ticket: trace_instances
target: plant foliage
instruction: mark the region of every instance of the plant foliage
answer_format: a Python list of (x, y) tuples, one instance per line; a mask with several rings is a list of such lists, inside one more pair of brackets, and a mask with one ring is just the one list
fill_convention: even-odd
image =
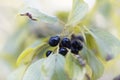
[[(36, 45), (26, 48), (20, 55), (17, 60), (17, 65), (21, 68), (19, 68), (9, 76), (8, 80), (53, 80), (87, 80), (86, 75), (87, 74), (90, 78), (92, 80), (96, 80), (101, 77), (104, 71), (104, 65), (102, 61), (107, 61), (113, 58), (119, 54), (120, 52), (119, 47), (120, 49), (120, 41), (110, 33), (100, 28), (94, 27), (87, 27), (83, 26), (86, 24), (79, 25), (88, 12), (88, 7), (87, 3), (84, 2), (84, 0), (73, 0), (73, 4), (71, 12), (70, 11), (67, 23), (65, 23), (63, 32), (61, 32), (62, 36), (63, 37), (72, 33), (73, 32), (75, 33), (73, 34), (82, 34), (83, 37), (84, 35), (85, 40), (84, 44), (83, 42), (84, 47), (82, 51), (79, 52), (79, 55), (76, 56), (76, 55), (70, 53), (70, 50), (68, 53), (64, 58), (62, 55), (58, 54), (58, 47), (53, 49), (56, 51), (48, 57), (47, 58), (44, 56), (45, 52), (45, 50), (51, 49), (49, 45), (48, 46), (48, 41), (46, 38), (46, 41), (44, 40), (39, 41)], [(37, 21), (41, 21), (46, 23), (55, 24), (56, 22), (61, 24), (62, 21), (60, 20), (56, 17), (50, 16), (46, 14), (45, 14), (41, 11), (31, 7), (29, 7), (24, 9), (23, 10), (21, 14), (22, 14), (29, 17), (32, 21), (34, 19)], [(82, 67), (81, 62), (85, 61), (86, 63), (84, 67), (83, 65)], [(90, 69), (89, 71), (87, 67), (91, 68)], [(36, 60), (36, 56), (40, 56), (37, 58)], [(21, 67), (23, 66), (28, 66), (26, 67)], [(80, 58), (76, 57), (79, 56), (80, 56)], [(89, 72), (91, 69), (91, 73)], [(35, 59), (36, 61), (33, 60)], [(29, 16), (28, 14), (29, 12)]]

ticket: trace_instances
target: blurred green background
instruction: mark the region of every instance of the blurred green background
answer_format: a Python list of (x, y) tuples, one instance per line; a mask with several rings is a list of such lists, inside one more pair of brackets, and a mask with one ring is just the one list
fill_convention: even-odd
[[(44, 12), (48, 14), (53, 15), (58, 17), (65, 22), (66, 22), (68, 14), (68, 13), (71, 9), (72, 5), (72, 0), (27, 0), (0, 0), (0, 71), (0, 80), (5, 80), (6, 78), (16, 67), (15, 63), (18, 56), (24, 49), (30, 45), (35, 41), (43, 38), (49, 36), (56, 34), (59, 34), (63, 28), (63, 26), (58, 24), (49, 24), (41, 22), (35, 22), (30, 20), (26, 17), (22, 17), (19, 12), (22, 8), (28, 5), (30, 5), (33, 7), (43, 11)], [(120, 0), (84, 0), (88, 3), (89, 7), (89, 12), (85, 18), (84, 18), (82, 23), (86, 25), (87, 26), (93, 26), (100, 27), (111, 32), (114, 35), (120, 39)], [(99, 80), (113, 80), (113, 78), (120, 74), (120, 67), (119, 69), (120, 63), (120, 56), (117, 57), (117, 58), (113, 60), (106, 63), (106, 67), (105, 71), (103, 75)]]

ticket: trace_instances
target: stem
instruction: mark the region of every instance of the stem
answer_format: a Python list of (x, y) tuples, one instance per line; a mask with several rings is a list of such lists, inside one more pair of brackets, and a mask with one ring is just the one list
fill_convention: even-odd
[(60, 35), (61, 36), (65, 36), (66, 32), (67, 26), (64, 26), (64, 27)]

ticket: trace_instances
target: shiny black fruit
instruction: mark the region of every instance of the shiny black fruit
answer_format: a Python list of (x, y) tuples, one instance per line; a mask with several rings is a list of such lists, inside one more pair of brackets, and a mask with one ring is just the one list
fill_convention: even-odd
[(64, 57), (67, 53), (69, 51), (65, 48), (63, 47), (59, 49), (59, 54), (63, 55)]
[(76, 54), (80, 53), (79, 52), (79, 50), (72, 47), (71, 48), (71, 53)]
[(49, 51), (46, 52), (46, 57), (47, 57), (53, 52), (49, 50)]
[(71, 47), (75, 48), (73, 49), (81, 50), (83, 48), (83, 44), (78, 40), (72, 40), (71, 43)]
[(51, 37), (49, 40), (49, 45), (53, 47), (57, 46), (60, 40), (60, 37), (58, 36), (53, 36), (55, 37)]
[(72, 47), (71, 46), (71, 42), (69, 38), (63, 38), (60, 44), (60, 46), (68, 48)]
[(76, 36), (76, 38), (83, 42), (84, 42), (84, 40), (83, 36), (79, 35), (81, 36)]

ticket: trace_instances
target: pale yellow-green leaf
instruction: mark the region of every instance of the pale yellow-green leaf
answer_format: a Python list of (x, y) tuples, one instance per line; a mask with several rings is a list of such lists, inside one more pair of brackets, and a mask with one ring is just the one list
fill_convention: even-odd
[[(119, 13), (113, 12), (111, 15), (111, 19), (117, 30), (119, 35), (120, 35), (120, 31), (119, 33), (120, 29), (120, 24), (119, 20), (120, 22), (120, 17)], [(119, 36), (119, 38), (120, 38), (120, 37)]]
[(112, 7), (112, 6), (109, 1), (103, 1), (105, 2), (101, 3), (99, 9), (98, 9), (100, 14), (101, 14), (107, 19), (109, 19), (111, 13)]
[(86, 47), (85, 46), (83, 50), (82, 50), (81, 54), (84, 58), (85, 59), (86, 59), (88, 65), (88, 67), (89, 65), (92, 70), (92, 76), (91, 80), (96, 80), (101, 77), (104, 71), (104, 67), (102, 63), (101, 63), (99, 59), (96, 58), (98, 57), (96, 57), (94, 52), (90, 50)]
[(22, 9), (20, 13), (23, 14), (29, 13), (32, 17), (32, 18), (37, 20), (38, 21), (43, 21), (44, 22), (53, 24), (58, 22), (60, 20), (56, 19), (58, 18), (54, 16), (50, 16), (43, 12), (35, 8), (30, 7), (26, 7), (28, 8), (24, 8), (23, 11)]
[(45, 78), (42, 80), (68, 80), (66, 75), (65, 72), (64, 67), (65, 63), (65, 59), (64, 56), (63, 56), (59, 54), (52, 54), (54, 55), (50, 55), (45, 61), (42, 65), (41, 70), (42, 76)]
[(20, 64), (29, 64), (37, 54), (41, 51), (43, 50), (41, 49), (49, 45), (45, 44), (47, 43), (43, 43), (38, 46), (34, 48), (30, 48), (32, 47), (25, 49), (27, 50), (24, 50), (18, 58), (16, 63), (19, 67)]
[(102, 29), (98, 28), (94, 28), (96, 27), (88, 29), (86, 27), (86, 30), (90, 33), (88, 34), (92, 34), (91, 35), (94, 39), (97, 44), (98, 48), (100, 52), (100, 54), (104, 60), (109, 60), (120, 54), (120, 48), (119, 50), (120, 46), (120, 40), (119, 40), (114, 36), (110, 33)]
[(69, 26), (74, 26), (80, 22), (85, 16), (88, 11), (88, 7), (87, 3), (84, 2), (84, 0), (73, 0), (73, 3), (72, 10), (69, 15), (68, 21), (66, 25)]
[(24, 80), (70, 80), (68, 79), (67, 78), (67, 77), (65, 73), (64, 68), (65, 60), (63, 56), (59, 54), (52, 54), (47, 58), (41, 59), (38, 61), (37, 61), (28, 67), (27, 71), (26, 71), (24, 76), (23, 79)]
[[(16, 63), (18, 67), (21, 63), (21, 62), (25, 61), (23, 62), (26, 63), (28, 62), (28, 59), (30, 59), (30, 56), (34, 49), (35, 48), (29, 48), (27, 49), (21, 53), (21, 54), (18, 58)], [(25, 60), (23, 59), (26, 58)]]
[(41, 68), (43, 63), (45, 59), (41, 59), (37, 61), (29, 66), (24, 75), (23, 80), (44, 80), (41, 74), (41, 72), (40, 68)]
[(13, 72), (7, 77), (7, 80), (22, 80), (23, 78), (24, 73), (27, 67), (28, 66), (22, 65), (24, 66), (21, 66)]
[(86, 72), (86, 69), (80, 65), (80, 63), (73, 57), (72, 53), (68, 53), (66, 57), (66, 62), (65, 67), (66, 71), (70, 78), (70, 80), (84, 80)]
[[(23, 46), (24, 40), (28, 35), (28, 31), (26, 30), (29, 28), (25, 27), (21, 27), (23, 28), (19, 28), (11, 37), (10, 35), (10, 39), (9, 37), (6, 42), (2, 51), (3, 51), (4, 55), (10, 55), (9, 54), (14, 57), (16, 57), (14, 56), (19, 54), (19, 52), (20, 52), (24, 49), (20, 47)], [(7, 53), (8, 54), (6, 54), (6, 53)]]

